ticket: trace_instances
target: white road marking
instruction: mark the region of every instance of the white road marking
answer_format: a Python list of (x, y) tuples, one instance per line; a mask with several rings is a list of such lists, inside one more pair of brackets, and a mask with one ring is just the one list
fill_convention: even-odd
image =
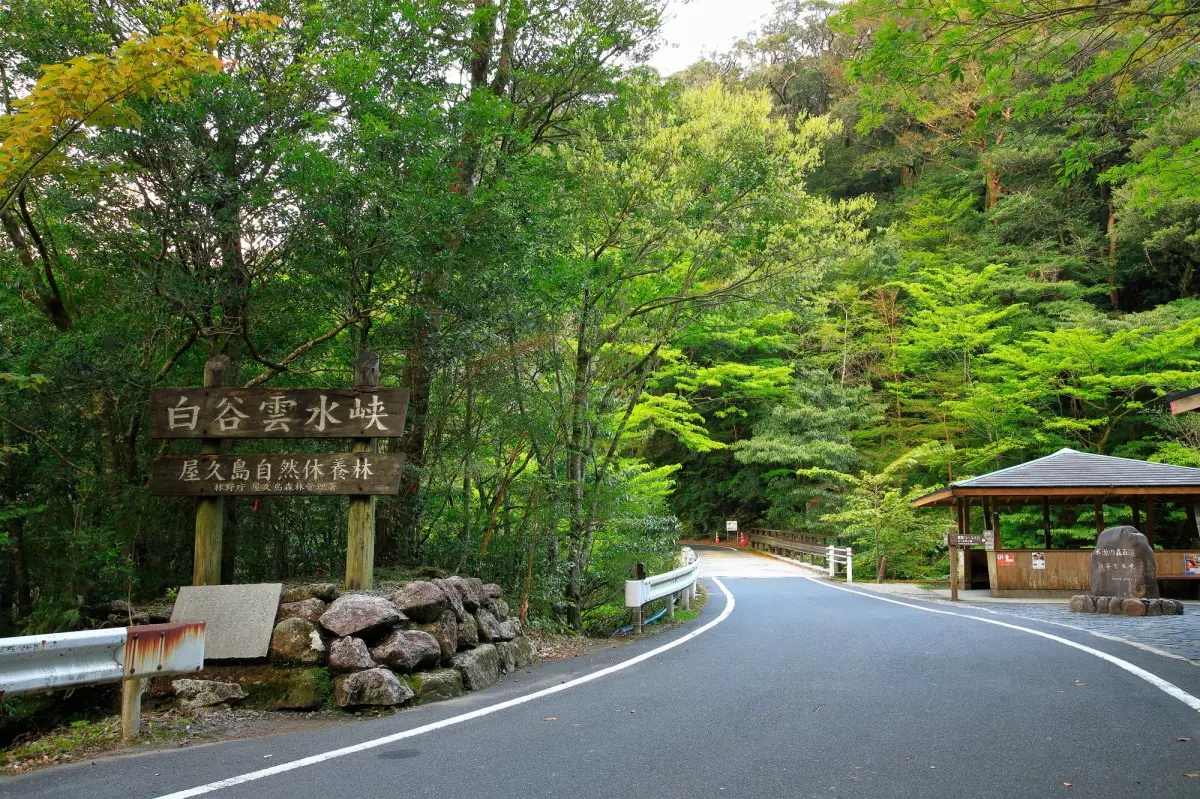
[(188, 799), (342, 757), (376, 748), (485, 716), (587, 683), (628, 668), (688, 642), (723, 622), (732, 612), (736, 604), (734, 597), (718, 578), (712, 578), (726, 597), (726, 606), (717, 618), (698, 629), (671, 642), (625, 661), (552, 687), (446, 719), (358, 744), (307, 757), (275, 766), (158, 797), (155, 799)]
[(815, 578), (805, 576), (806, 579), (823, 586), (877, 600), (920, 610), (925, 612), (959, 617), (1016, 630), (1057, 642), (1092, 655), (1108, 662), (1144, 680), (1170, 696), (1184, 703), (1194, 710), (1200, 711), (1200, 699), (1152, 673), (1120, 658), (1062, 637), (1034, 629), (1001, 621), (953, 611), (936, 609), (877, 595), (872, 593), (848, 588)]

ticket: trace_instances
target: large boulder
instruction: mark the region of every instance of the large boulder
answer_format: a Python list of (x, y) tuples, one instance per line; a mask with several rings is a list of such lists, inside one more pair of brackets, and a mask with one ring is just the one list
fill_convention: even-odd
[(450, 609), (450, 602), (441, 588), (429, 581), (416, 581), (407, 584), (394, 593), (390, 598), (399, 611), (415, 621), (422, 623), (432, 623), (438, 621), (444, 612)]
[(451, 668), (446, 668), (423, 672), (419, 672), (411, 675), (406, 679), (415, 694), (414, 704), (425, 704), (461, 696), (464, 692), (462, 675), (458, 670)]
[(371, 650), (371, 656), (378, 663), (387, 665), (405, 672), (434, 667), (441, 661), (442, 649), (438, 641), (430, 634), (420, 630), (402, 630), (398, 629), (393, 631)]
[(482, 581), (478, 578), (466, 578), (459, 576), (452, 576), (448, 579), (458, 592), (466, 611), (473, 613), (485, 604), (486, 598), (483, 589)]
[(1091, 559), (1091, 595), (1102, 596), (1143, 599), (1159, 597), (1154, 551), (1143, 534), (1133, 527), (1128, 525), (1108, 528), (1098, 536), (1096, 546)]
[(475, 614), (477, 624), (479, 639), (485, 642), (492, 642), (503, 640), (500, 624), (496, 618), (489, 610), (481, 608)]
[(471, 617), (465, 608), (463, 604), (460, 592), (448, 578), (439, 578), (431, 581), (442, 590), (455, 614), (460, 624)]
[(457, 649), (460, 651), (474, 647), (479, 643), (478, 623), (473, 615), (468, 614), (465, 619), (459, 619), (457, 623)]
[(192, 711), (228, 703), (232, 701), (244, 699), (246, 695), (241, 686), (236, 683), (207, 680), (181, 679), (170, 682), (179, 705), (183, 710)]
[(300, 618), (314, 623), (318, 622), (321, 616), (328, 608), (328, 604), (324, 601), (315, 597), (293, 602), (282, 603), (279, 607), (276, 619), (277, 623), (290, 618)]
[(510, 616), (510, 610), (506, 601), (501, 598), (494, 598), (491, 602), (490, 609), (499, 621), (504, 621)]
[(504, 596), (504, 591), (502, 587), (495, 583), (482, 584), (482, 589), (485, 597), (489, 600), (494, 600), (499, 599)]
[(510, 641), (520, 636), (522, 631), (520, 623), (516, 618), (511, 618), (499, 623), (500, 633), (500, 639), (506, 641)]
[(512, 641), (510, 644), (516, 648), (516, 667), (519, 669), (534, 665), (538, 662), (538, 652), (537, 647), (533, 640), (525, 636), (520, 636)]
[(327, 602), (332, 602), (341, 595), (341, 589), (334, 583), (313, 583), (301, 585), (285, 586), (282, 596), (282, 602), (289, 603), (315, 598)]
[(336, 638), (329, 647), (328, 662), (330, 669), (337, 671), (357, 671), (374, 668), (376, 665), (365, 642), (361, 639), (356, 637)]
[(499, 641), (495, 645), (500, 663), (500, 670), (502, 674), (512, 673), (518, 669), (516, 645), (510, 641)]
[(316, 624), (301, 618), (289, 618), (277, 624), (272, 633), (270, 644), (270, 659), (275, 663), (313, 666), (323, 664), (326, 654), (326, 647)]
[(474, 649), (458, 653), (452, 660), (452, 665), (462, 674), (464, 686), (467, 690), (482, 690), (495, 683), (500, 678), (500, 664), (499, 655), (495, 646), (490, 644), (483, 644)]
[(438, 642), (441, 648), (442, 660), (446, 662), (458, 651), (458, 623), (455, 613), (448, 609), (442, 615), (438, 621), (430, 624), (419, 625), (417, 629), (432, 635)]
[(414, 696), (412, 689), (389, 670), (382, 668), (376, 668), (337, 676), (333, 681), (333, 694), (336, 704), (341, 707), (367, 706), (393, 706), (401, 704)]
[(348, 594), (335, 600), (320, 618), (321, 626), (338, 636), (369, 636), (376, 633), (380, 633), (406, 619), (393, 604), (381, 597), (364, 594)]
[(316, 710), (324, 706), (330, 696), (331, 686), (329, 672), (324, 668), (275, 668), (269, 666), (240, 678), (239, 682), (245, 688), (247, 697), (243, 705), (258, 710)]

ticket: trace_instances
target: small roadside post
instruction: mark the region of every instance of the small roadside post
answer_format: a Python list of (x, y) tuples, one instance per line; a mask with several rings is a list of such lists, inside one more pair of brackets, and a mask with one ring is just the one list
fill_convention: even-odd
[(957, 531), (955, 527), (951, 526), (947, 533), (947, 542), (949, 546), (950, 572), (950, 597), (951, 601), (958, 601), (958, 580), (957, 565), (958, 551), (957, 547), (958, 541)]

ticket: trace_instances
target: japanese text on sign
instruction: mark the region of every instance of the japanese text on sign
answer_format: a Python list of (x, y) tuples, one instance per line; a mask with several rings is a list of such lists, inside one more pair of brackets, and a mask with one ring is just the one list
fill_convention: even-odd
[(157, 457), (152, 466), (150, 486), (152, 493), (161, 495), (216, 496), (232, 494), (254, 495), (372, 495), (397, 493), (403, 464), (403, 454), (352, 453), (347, 454), (295, 455), (213, 455)]
[(163, 389), (154, 391), (151, 406), (151, 438), (287, 438), (308, 437), (386, 438), (402, 436), (408, 403), (408, 389), (283, 389), (198, 388), (194, 389)]

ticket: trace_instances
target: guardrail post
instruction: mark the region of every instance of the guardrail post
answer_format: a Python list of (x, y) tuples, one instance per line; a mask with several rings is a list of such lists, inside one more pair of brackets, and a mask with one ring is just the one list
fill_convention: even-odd
[(127, 742), (135, 740), (139, 737), (141, 720), (140, 716), (142, 680), (135, 678), (122, 681), (122, 701), (121, 708), (122, 736), (123, 741)]
[(685, 610), (690, 610), (691, 606), (691, 596), (692, 586), (689, 586), (684, 589), (681, 596), (683, 608)]
[(673, 621), (675, 617), (675, 594), (670, 594), (665, 598), (666, 602), (666, 616), (669, 621)]
[(846, 550), (847, 576), (847, 583), (853, 583), (853, 552), (851, 547), (847, 547)]
[(828, 571), (828, 575), (831, 579), (835, 574), (834, 547), (831, 543), (828, 547), (827, 555)]
[(633, 630), (635, 634), (640, 635), (643, 631), (643, 607), (640, 606), (632, 609), (633, 621)]

